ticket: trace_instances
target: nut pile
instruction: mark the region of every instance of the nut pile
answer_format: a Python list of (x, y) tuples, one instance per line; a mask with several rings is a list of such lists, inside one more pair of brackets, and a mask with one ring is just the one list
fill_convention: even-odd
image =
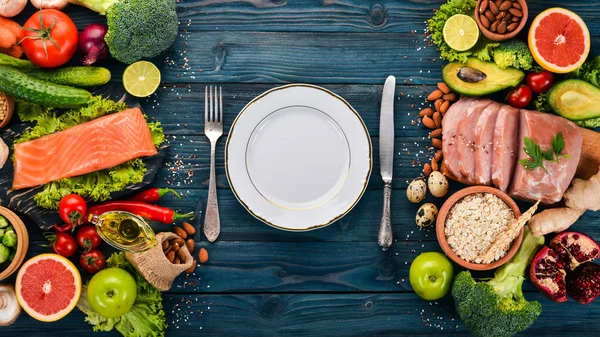
[(517, 0), (485, 0), (481, 2), (478, 13), (480, 21), (483, 27), (494, 33), (501, 34), (506, 34), (515, 31), (519, 26), (523, 17), (523, 9)]
[(430, 163), (425, 163), (423, 170), (426, 177), (428, 177), (434, 171), (440, 171), (441, 169), (443, 156), (442, 151), (442, 121), (451, 104), (457, 101), (459, 97), (454, 93), (450, 89), (445, 83), (439, 82), (436, 89), (428, 95), (427, 100), (433, 102), (434, 109), (430, 107), (424, 109), (419, 112), (419, 116), (422, 120), (422, 124), (426, 127), (432, 130), (429, 135), (432, 141), (432, 145), (437, 151), (432, 159)]
[[(164, 242), (162, 244), (162, 248), (167, 258), (171, 263), (176, 264), (185, 263), (184, 256), (180, 250), (181, 247), (186, 246), (191, 255), (193, 254), (195, 249), (195, 243), (193, 236), (196, 232), (194, 226), (186, 222), (184, 222), (181, 227), (179, 226), (173, 226), (173, 232), (178, 235), (178, 237)], [(206, 263), (208, 260), (208, 253), (203, 247), (199, 254), (199, 259), (201, 263)], [(189, 274), (194, 272), (198, 262), (195, 259), (192, 266), (185, 271)]]
[(7, 97), (7, 96), (0, 92), (0, 123), (2, 123), (7, 116), (8, 115), (9, 103)]

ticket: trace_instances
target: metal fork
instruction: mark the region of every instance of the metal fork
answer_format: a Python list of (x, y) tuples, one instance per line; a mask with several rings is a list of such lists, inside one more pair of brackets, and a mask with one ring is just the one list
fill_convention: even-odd
[(207, 205), (204, 224), (204, 234), (210, 242), (214, 242), (218, 237), (220, 233), (220, 221), (217, 197), (215, 170), (215, 157), (217, 140), (223, 135), (223, 115), (222, 92), (222, 87), (217, 92), (217, 86), (205, 87), (205, 134), (210, 141), (211, 147), (210, 178)]

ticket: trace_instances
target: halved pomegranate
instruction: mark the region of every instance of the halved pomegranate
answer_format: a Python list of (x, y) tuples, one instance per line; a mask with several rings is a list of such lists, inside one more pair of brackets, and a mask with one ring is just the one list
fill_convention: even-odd
[(591, 302), (600, 295), (600, 265), (590, 263), (586, 263), (567, 276), (567, 292), (573, 299), (582, 304), (587, 304)]
[(532, 262), (530, 273), (530, 279), (539, 291), (555, 302), (564, 302), (567, 300), (565, 279), (566, 273), (565, 268), (565, 264), (551, 248), (544, 247), (536, 254)]
[(586, 235), (576, 232), (564, 232), (559, 234), (549, 243), (549, 247), (553, 249), (568, 266), (572, 272), (580, 265), (593, 260), (599, 256), (600, 250), (600, 246), (592, 239)]

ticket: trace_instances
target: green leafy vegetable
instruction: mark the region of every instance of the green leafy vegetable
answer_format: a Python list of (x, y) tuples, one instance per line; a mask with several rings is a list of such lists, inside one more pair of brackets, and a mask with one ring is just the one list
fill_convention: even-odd
[(537, 111), (542, 112), (551, 112), (551, 109), (548, 103), (548, 92), (544, 93), (542, 93), (538, 95), (534, 102), (534, 105)]
[(513, 39), (501, 43), (498, 47), (493, 49), (492, 53), (494, 61), (500, 68), (505, 69), (508, 67), (512, 67), (524, 70), (530, 70), (533, 68), (534, 60), (527, 43), (517, 39)]
[(536, 301), (527, 301), (523, 295), (522, 286), (526, 270), (534, 255), (544, 245), (544, 237), (536, 238), (532, 235), (527, 226), (525, 226), (525, 234), (521, 246), (514, 257), (494, 273), (494, 278), (487, 282), (477, 282), (468, 271), (462, 271), (456, 276), (452, 289), (452, 295), (455, 300), (457, 311), (465, 325), (475, 337), (510, 337), (532, 325), (538, 318), (542, 311), (542, 305)]
[(573, 121), (577, 124), (582, 127), (592, 129), (600, 127), (600, 118), (594, 118), (590, 119), (581, 121)]
[(586, 62), (578, 69), (575, 72), (568, 74), (568, 76), (584, 80), (600, 88), (600, 56), (596, 56), (596, 57)]
[(449, 47), (444, 40), (443, 35), (443, 28), (447, 20), (454, 15), (459, 14), (464, 14), (472, 17), (477, 3), (477, 0), (449, 0), (438, 9), (434, 14), (432, 18), (428, 20), (428, 28), (432, 40), (440, 51), (441, 58), (448, 61), (457, 61), (465, 63), (470, 55), (485, 61), (491, 61), (491, 50), (499, 45), (499, 43), (493, 42), (484, 37), (480, 37), (479, 42), (470, 50), (463, 52), (459, 52)]
[[(136, 159), (109, 169), (94, 172), (84, 175), (55, 181), (44, 185), (42, 191), (35, 195), (34, 200), (38, 206), (49, 209), (56, 209), (60, 200), (66, 195), (75, 193), (98, 202), (109, 200), (111, 193), (123, 190), (128, 186), (142, 182), (147, 169), (142, 160)], [(94, 95), (84, 107), (67, 111), (59, 117), (53, 109), (45, 109), (35, 105), (24, 102), (18, 102), (16, 110), (21, 120), (36, 122), (35, 126), (27, 130), (15, 143), (20, 143), (36, 139), (95, 119), (113, 113), (127, 109), (127, 105), (121, 102), (117, 102)], [(159, 147), (166, 140), (160, 122), (150, 122), (148, 124), (155, 146)]]
[(143, 278), (127, 260), (123, 252), (113, 254), (107, 260), (107, 268), (120, 268), (125, 270), (132, 274), (136, 280), (137, 286), (137, 295), (135, 303), (129, 312), (122, 316), (114, 319), (101, 316), (93, 311), (90, 307), (85, 296), (86, 291), (82, 291), (82, 296), (78, 304), (78, 308), (86, 314), (85, 321), (92, 325), (94, 331), (110, 331), (115, 329), (121, 333), (124, 337), (157, 337), (164, 336), (167, 326), (165, 313), (163, 310), (161, 293)]
[(525, 136), (524, 141), (524, 146), (523, 150), (530, 158), (519, 160), (519, 163), (527, 170), (532, 170), (536, 168), (542, 168), (547, 174), (548, 172), (543, 165), (544, 161), (557, 162), (561, 158), (569, 159), (570, 155), (566, 154), (562, 154), (565, 144), (564, 136), (560, 132), (554, 136), (551, 146), (552, 148), (545, 151), (542, 150), (540, 145), (530, 138)]

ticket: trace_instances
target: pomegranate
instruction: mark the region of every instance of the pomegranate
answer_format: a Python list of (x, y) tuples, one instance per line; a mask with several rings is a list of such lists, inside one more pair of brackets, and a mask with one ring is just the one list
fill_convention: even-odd
[(564, 302), (567, 300), (565, 279), (566, 275), (565, 266), (564, 262), (559, 259), (557, 253), (547, 247), (543, 247), (534, 257), (530, 271), (530, 279), (539, 291), (555, 302)]
[(584, 234), (576, 232), (564, 232), (559, 234), (549, 243), (549, 247), (542, 248), (533, 259), (530, 271), (530, 278), (533, 284), (544, 294), (555, 302), (563, 302), (567, 300), (567, 294), (581, 303), (589, 303), (600, 294), (600, 266), (588, 262), (597, 258), (600, 253), (600, 246), (592, 239)]
[(584, 263), (589, 262), (597, 258), (600, 252), (600, 246), (592, 239), (588, 236), (577, 232), (564, 232), (557, 235), (548, 245), (554, 250), (569, 267), (572, 272), (579, 266)]
[(589, 263), (585, 263), (576, 270), (567, 276), (567, 292), (573, 299), (582, 304), (587, 304), (591, 302), (600, 295), (600, 265)]

